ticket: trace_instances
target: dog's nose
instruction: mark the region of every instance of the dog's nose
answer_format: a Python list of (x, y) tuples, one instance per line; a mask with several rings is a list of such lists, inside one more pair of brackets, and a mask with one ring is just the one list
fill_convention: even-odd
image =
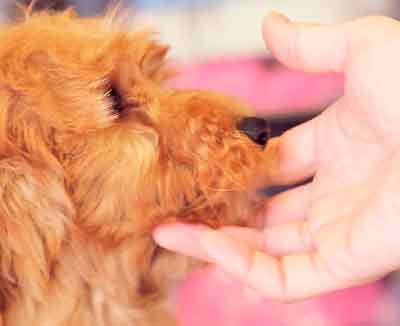
[(240, 120), (237, 124), (237, 129), (250, 138), (254, 142), (260, 145), (265, 146), (268, 140), (269, 136), (269, 127), (267, 122), (265, 119), (254, 117), (245, 117)]

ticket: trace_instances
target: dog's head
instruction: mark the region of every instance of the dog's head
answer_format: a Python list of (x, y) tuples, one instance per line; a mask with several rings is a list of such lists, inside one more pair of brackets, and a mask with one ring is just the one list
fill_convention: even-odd
[[(248, 115), (246, 109), (236, 101), (224, 96), (206, 92), (192, 91), (175, 91), (162, 85), (166, 72), (163, 61), (168, 49), (152, 40), (152, 34), (146, 31), (132, 32), (113, 22), (111, 18), (99, 19), (78, 19), (69, 11), (61, 14), (38, 14), (21, 23), (0, 30), (0, 153), (4, 158), (21, 157), (28, 165), (51, 173), (51, 181), (41, 195), (64, 196), (60, 204), (81, 230), (97, 237), (118, 241), (138, 232), (149, 232), (154, 225), (171, 219), (215, 225), (243, 223), (260, 210), (263, 202), (250, 185), (267, 170), (268, 156), (264, 150), (267, 134), (262, 120), (244, 118)], [(55, 181), (63, 190), (56, 194)]]

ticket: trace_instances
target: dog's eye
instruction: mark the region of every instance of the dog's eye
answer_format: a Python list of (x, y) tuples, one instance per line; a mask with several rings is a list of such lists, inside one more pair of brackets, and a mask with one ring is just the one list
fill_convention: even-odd
[(140, 102), (136, 101), (132, 98), (126, 99), (121, 92), (115, 85), (111, 85), (108, 89), (108, 90), (105, 94), (105, 95), (109, 100), (111, 103), (111, 110), (112, 108), (114, 114), (119, 115), (123, 115), (121, 114), (125, 111), (135, 109), (141, 106)]
[(111, 86), (109, 90), (105, 93), (105, 96), (109, 98), (111, 100), (112, 104), (112, 108), (115, 113), (116, 114), (120, 114), (123, 112), (125, 105), (121, 94), (117, 88), (113, 86)]

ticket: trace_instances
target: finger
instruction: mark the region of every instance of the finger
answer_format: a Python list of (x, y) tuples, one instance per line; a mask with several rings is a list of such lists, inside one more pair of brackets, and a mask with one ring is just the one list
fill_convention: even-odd
[(280, 256), (299, 253), (313, 250), (313, 245), (312, 234), (310, 233), (307, 221), (295, 221), (289, 223), (268, 228), (264, 230), (264, 250), (268, 253), (272, 255)]
[(316, 167), (315, 144), (315, 129), (314, 125), (317, 118), (316, 118), (287, 131), (274, 142), (271, 146), (274, 146), (275, 154), (275, 161), (269, 172), (270, 182), (274, 184), (291, 184), (305, 180), (314, 174)]
[(294, 220), (304, 219), (305, 216), (310, 204), (310, 200), (311, 184), (306, 184), (287, 191), (273, 197), (269, 199), (265, 219), (264, 227), (269, 227), (293, 221)]
[(285, 17), (274, 12), (266, 17), (263, 24), (263, 36), (268, 47), (276, 58), (291, 68), (312, 72), (317, 72), (334, 71), (339, 72), (343, 71), (344, 64), (346, 59), (347, 39), (341, 28), (330, 26), (292, 23)]
[[(357, 203), (368, 202), (369, 190), (368, 185), (361, 183), (350, 187), (333, 190), (329, 193), (319, 198), (313, 198), (312, 206), (308, 206), (311, 198), (310, 189), (311, 185), (306, 185), (283, 193), (271, 199), (270, 207), (267, 211), (265, 235), (265, 244), (266, 250), (270, 253), (278, 255), (291, 254), (303, 251), (311, 250), (313, 246), (310, 239), (325, 226), (329, 226), (334, 229), (331, 225), (337, 221), (350, 219), (349, 223), (353, 220), (352, 216), (357, 208)], [(300, 212), (296, 216), (296, 208)]]
[[(242, 227), (223, 227), (219, 231), (255, 250), (266, 251), (271, 254), (275, 255), (292, 254), (312, 249), (312, 243), (311, 236), (305, 226), (305, 223), (291, 223), (270, 228), (263, 231)], [(180, 224), (159, 227), (153, 234), (154, 239), (161, 247), (200, 259), (210, 261), (210, 258), (198, 242), (199, 234), (208, 229), (204, 227)]]
[(326, 72), (330, 71), (339, 72), (343, 72), (352, 54), (361, 51), (365, 51), (365, 47), (375, 42), (379, 42), (383, 39), (387, 39), (391, 35), (396, 35), (399, 29), (399, 25), (395, 20), (382, 17), (366, 17), (349, 23), (338, 25), (330, 25), (306, 24), (292, 23), (285, 17), (274, 12), (266, 17), (263, 24), (263, 33), (266, 44), (275, 56), (286, 65), (292, 68), (312, 72)]
[(201, 242), (205, 252), (208, 254), (211, 260), (226, 272), (245, 284), (259, 291), (266, 296), (273, 299), (286, 302), (306, 298), (337, 289), (344, 288), (350, 284), (334, 277), (334, 276), (326, 267), (323, 261), (317, 253), (286, 256), (279, 259), (260, 251), (253, 251), (242, 242), (237, 241), (224, 234), (213, 231), (205, 231), (201, 237)]
[(197, 240), (199, 238), (198, 233), (207, 228), (199, 225), (194, 225), (180, 224), (178, 223), (176, 224), (161, 226), (155, 229), (153, 233), (153, 238), (156, 243), (160, 246), (171, 251), (178, 252), (184, 255), (190, 256), (207, 261), (209, 261), (209, 258)]
[[(157, 244), (166, 249), (178, 252), (182, 254), (192, 256), (207, 261), (209, 258), (201, 246), (198, 242), (200, 232), (205, 230), (208, 228), (197, 225), (190, 225), (177, 223), (177, 224), (162, 226), (158, 227), (153, 233), (153, 238)], [(224, 233), (233, 238), (239, 241), (245, 242), (249, 246), (258, 250), (264, 250), (264, 235), (263, 231), (251, 228), (231, 226), (219, 228), (219, 231)]]
[(218, 230), (234, 239), (245, 242), (246, 244), (254, 249), (260, 250), (264, 250), (265, 245), (264, 244), (264, 235), (263, 231), (251, 228), (241, 227), (230, 226), (228, 227), (224, 227)]
[(309, 233), (314, 234), (317, 232), (323, 227), (341, 219), (345, 220), (348, 219), (353, 219), (354, 212), (358, 210), (360, 203), (368, 203), (370, 194), (370, 186), (364, 182), (346, 187), (340, 187), (336, 189), (332, 186), (328, 193), (325, 193), (320, 196), (315, 192), (313, 193), (312, 204), (307, 214)]

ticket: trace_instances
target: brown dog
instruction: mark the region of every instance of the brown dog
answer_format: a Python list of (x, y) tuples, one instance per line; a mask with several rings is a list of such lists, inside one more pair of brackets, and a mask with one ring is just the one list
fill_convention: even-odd
[(243, 119), (245, 110), (234, 100), (213, 93), (195, 91), (179, 92), (163, 87), (161, 82), (165, 74), (162, 62), (168, 49), (156, 43), (148, 32), (130, 32), (107, 16), (102, 19), (78, 19), (71, 10), (58, 14), (42, 13), (28, 16), (25, 21), (0, 29), (0, 192), (0, 276), (3, 324), (14, 326), (168, 325), (174, 323), (166, 298), (169, 290), (190, 268), (190, 259), (169, 253), (156, 247), (151, 237), (151, 229), (158, 224), (176, 220), (213, 225), (246, 224), (264, 207), (264, 200), (257, 196), (254, 180), (267, 175), (270, 157), (264, 149), (266, 138), (264, 120), (252, 118)]

